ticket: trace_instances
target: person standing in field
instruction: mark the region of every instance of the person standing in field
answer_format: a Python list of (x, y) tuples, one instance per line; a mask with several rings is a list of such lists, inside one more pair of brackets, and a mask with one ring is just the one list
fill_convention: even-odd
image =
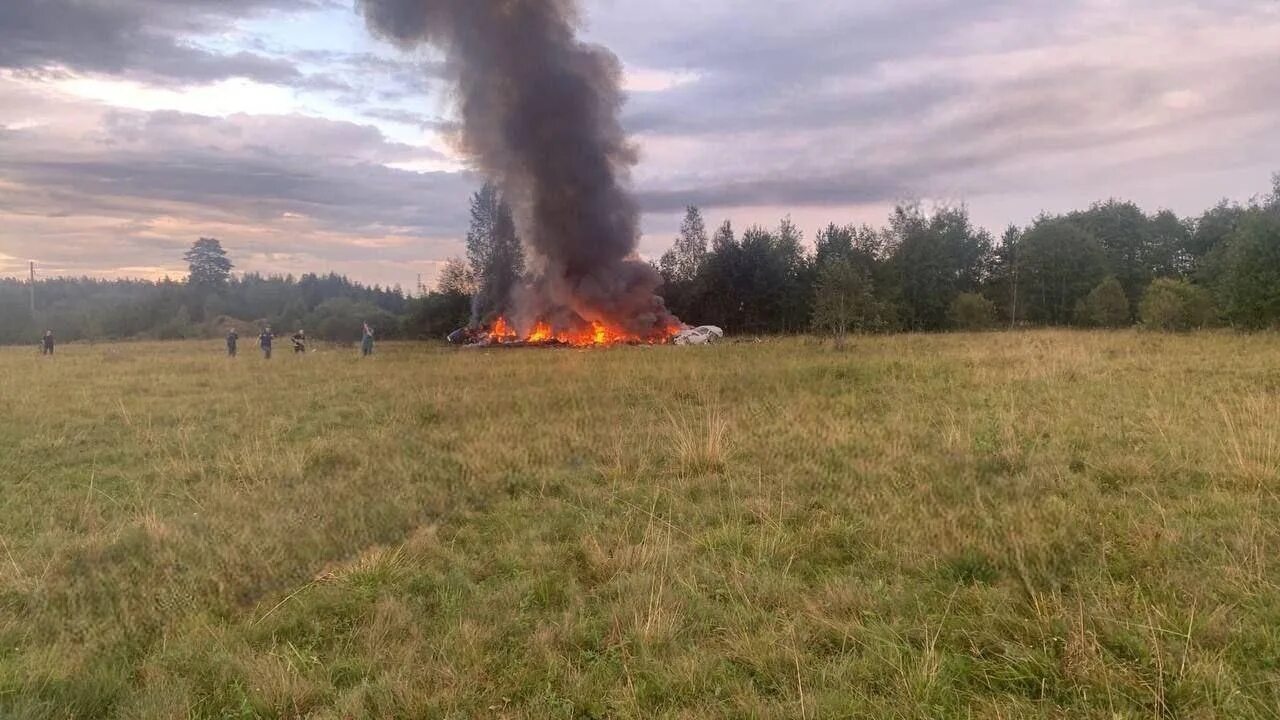
[(264, 359), (270, 360), (272, 355), (272, 343), (274, 338), (270, 327), (266, 327), (262, 332), (259, 337), (260, 346), (264, 356)]
[(55, 342), (53, 333), (51, 330), (47, 330), (42, 339), (41, 347), (42, 351), (42, 355), (52, 356), (54, 354)]
[(373, 354), (374, 346), (374, 331), (368, 323), (364, 321), (362, 334), (361, 353), (362, 357), (367, 357)]
[(228, 333), (226, 337), (226, 344), (228, 356), (232, 358), (237, 357), (238, 351), (238, 331), (233, 327)]
[(304, 354), (306, 351), (306, 338), (304, 330), (299, 329), (291, 338), (295, 354)]

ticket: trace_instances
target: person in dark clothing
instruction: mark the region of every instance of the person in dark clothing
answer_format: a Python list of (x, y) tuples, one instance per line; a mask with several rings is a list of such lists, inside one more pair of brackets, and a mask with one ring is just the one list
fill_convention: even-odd
[(361, 349), (361, 353), (364, 358), (372, 355), (374, 347), (374, 331), (366, 321), (363, 326)]
[(260, 346), (262, 350), (265, 359), (271, 359), (272, 353), (272, 344), (274, 337), (269, 326), (262, 331), (259, 337)]
[(47, 330), (43, 337), (41, 346), (42, 350), (42, 355), (53, 355), (55, 346), (54, 336), (51, 330)]
[(295, 354), (304, 354), (306, 351), (306, 337), (303, 330), (298, 330), (291, 338)]
[(237, 356), (238, 352), (238, 333), (236, 329), (232, 328), (228, 333), (226, 337), (226, 343), (228, 356), (233, 358)]

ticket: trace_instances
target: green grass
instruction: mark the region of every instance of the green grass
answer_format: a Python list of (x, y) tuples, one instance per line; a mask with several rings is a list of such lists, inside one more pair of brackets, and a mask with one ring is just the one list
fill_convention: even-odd
[(601, 351), (454, 351), (428, 346), (387, 346), (369, 362), (346, 350), (226, 361), (217, 343), (70, 346), (49, 362), (28, 350), (0, 350), (0, 713), (1, 718), (1028, 718), (1277, 718), (1280, 709), (1280, 336), (1038, 333), (865, 338), (841, 353), (810, 339), (698, 348), (630, 348)]

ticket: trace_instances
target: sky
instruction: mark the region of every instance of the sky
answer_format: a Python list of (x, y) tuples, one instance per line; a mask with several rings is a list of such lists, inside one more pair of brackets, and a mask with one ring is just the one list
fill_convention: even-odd
[[(1225, 197), (1242, 201), (1271, 188), (1271, 174), (1280, 170), (1280, 0), (700, 0), (583, 0), (583, 38), (613, 49), (625, 67), (624, 124), (641, 152), (632, 183), (644, 213), (640, 254), (654, 259), (671, 243), (686, 205), (699, 204), (711, 224), (772, 225), (787, 214), (810, 236), (827, 222), (881, 224), (895, 202), (966, 203), (976, 222), (994, 230), (1114, 197), (1192, 217)], [(371, 35), (350, 0), (0, 0), (0, 276), (24, 274), (33, 259), (43, 276), (182, 277), (182, 253), (197, 237), (219, 237), (240, 270), (267, 273), (339, 272), (365, 282), (414, 288), (420, 274), (429, 285), (446, 259), (464, 254), (468, 196), (483, 182), (456, 148), (453, 99), (434, 51), (404, 52)]]

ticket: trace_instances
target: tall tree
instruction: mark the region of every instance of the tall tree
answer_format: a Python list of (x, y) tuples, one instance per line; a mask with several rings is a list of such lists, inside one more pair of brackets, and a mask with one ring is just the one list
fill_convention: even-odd
[(1068, 218), (1094, 237), (1105, 253), (1108, 270), (1122, 285), (1131, 305), (1136, 306), (1147, 286), (1155, 276), (1155, 267), (1159, 262), (1155, 256), (1153, 232), (1149, 218), (1133, 203), (1113, 199), (1103, 203), (1096, 203), (1086, 211), (1072, 213)]
[(902, 320), (909, 329), (933, 331), (948, 327), (948, 312), (954, 299), (962, 292), (975, 292), (986, 275), (992, 243), (990, 234), (972, 226), (966, 207), (944, 208), (929, 217), (917, 204), (896, 207), (890, 222), (892, 261), (899, 291)]
[(218, 294), (227, 288), (233, 265), (219, 241), (213, 238), (199, 238), (184, 255), (189, 267), (189, 274), (187, 284), (190, 305), (195, 308), (195, 313), (188, 313), (189, 320), (204, 321), (211, 312), (218, 312), (224, 308), (217, 300)]
[(775, 330), (774, 321), (781, 313), (780, 309), (784, 300), (786, 269), (776, 250), (777, 244), (775, 235), (765, 228), (754, 226), (744, 231), (741, 241), (741, 263), (735, 285), (736, 294), (741, 308), (743, 329), (755, 333), (767, 333)]
[(213, 238), (199, 238), (184, 255), (184, 259), (189, 265), (188, 283), (194, 286), (199, 286), (209, 289), (223, 289), (229, 280), (233, 265), (219, 241)]
[(1280, 202), (1268, 208), (1254, 207), (1247, 212), (1239, 226), (1226, 241), (1216, 285), (1217, 293), (1224, 315), (1233, 325), (1254, 329), (1280, 326)]
[(826, 228), (820, 229), (815, 237), (815, 263), (819, 270), (832, 263), (851, 258), (854, 252), (854, 246), (857, 229), (852, 225), (838, 226), (832, 222)]
[(788, 220), (784, 220), (776, 233), (760, 227), (749, 228), (739, 242), (727, 223), (717, 232), (703, 272), (705, 306), (712, 321), (730, 330), (760, 333), (794, 331), (809, 327), (812, 299), (811, 264), (803, 249), (800, 231)]
[(730, 220), (725, 220), (719, 228), (715, 232), (712, 239), (712, 250), (719, 250), (728, 246), (732, 246), (737, 244), (736, 235)]
[(661, 264), (662, 272), (669, 283), (689, 283), (695, 280), (708, 252), (708, 237), (704, 219), (698, 207), (689, 206), (681, 226), (680, 233), (671, 249), (662, 257)]
[(813, 260), (805, 251), (802, 232), (789, 216), (781, 220), (776, 237), (775, 251), (783, 271), (782, 284), (783, 299), (778, 309), (778, 316), (774, 322), (783, 332), (802, 332), (810, 327), (814, 299), (813, 292), (815, 277)]
[(471, 199), (471, 225), (466, 238), (468, 260), (476, 287), (473, 303), (473, 322), (480, 323), (507, 312), (512, 293), (524, 274), (525, 264), (523, 249), (517, 234), (511, 209), (494, 183), (486, 183)]
[(1194, 222), (1180, 218), (1171, 210), (1162, 210), (1148, 219), (1151, 244), (1149, 251), (1149, 267), (1154, 277), (1188, 276), (1194, 271), (1195, 259), (1188, 254), (1188, 246), (1194, 230)]
[(1192, 258), (1198, 269), (1202, 269), (1201, 262), (1215, 250), (1221, 246), (1227, 237), (1233, 233), (1243, 219), (1245, 209), (1238, 204), (1223, 200), (1214, 207), (1204, 212), (1196, 222), (1194, 230), (1187, 242), (1185, 253)]
[(681, 226), (681, 230), (672, 247), (661, 258), (659, 268), (664, 280), (663, 295), (668, 308), (678, 317), (687, 317), (699, 312), (698, 306), (703, 292), (703, 268), (708, 255), (708, 240), (706, 227), (700, 210), (695, 206), (689, 206)]
[[(742, 285), (743, 257), (742, 249), (731, 223), (726, 220), (715, 232), (712, 239), (712, 249), (704, 261), (699, 279), (700, 291), (697, 297), (698, 321), (716, 325), (732, 332), (740, 331), (742, 327), (743, 304), (740, 297), (740, 289)], [(693, 315), (683, 316), (689, 319)]]
[(870, 273), (883, 256), (884, 244), (881, 233), (869, 226), (859, 226), (851, 225), (839, 226), (833, 223), (818, 232), (815, 238), (814, 266), (819, 270), (831, 262), (842, 260), (850, 260), (861, 269)]
[(1076, 223), (1057, 217), (1041, 217), (1023, 236), (1018, 244), (1017, 263), (1025, 309), (1020, 311), (1027, 319), (1042, 323), (1061, 325), (1070, 324), (1076, 304), (1105, 278), (1107, 265), (1105, 252), (1095, 238)]
[(1010, 326), (1015, 326), (1022, 317), (1021, 297), (1020, 293), (1023, 289), (1020, 282), (1018, 256), (1022, 230), (1015, 225), (1010, 224), (1006, 229), (992, 251), (989, 272), (984, 283), (986, 296), (993, 299), (998, 312)]

